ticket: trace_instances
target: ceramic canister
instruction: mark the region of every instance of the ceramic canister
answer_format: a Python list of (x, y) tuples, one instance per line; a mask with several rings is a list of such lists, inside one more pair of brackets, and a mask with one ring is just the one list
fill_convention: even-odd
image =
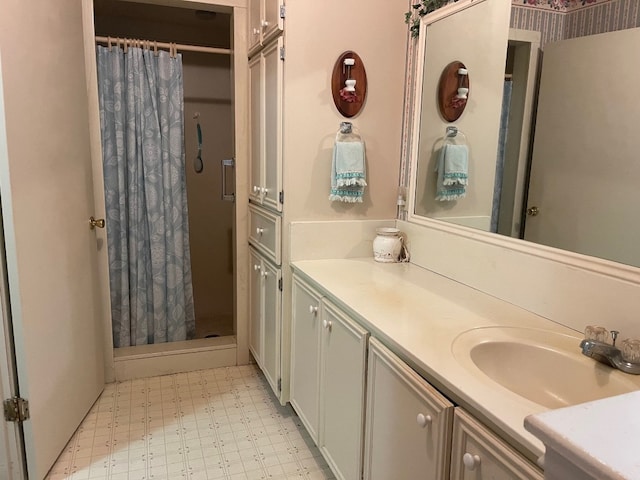
[(398, 262), (399, 260), (402, 249), (402, 240), (399, 229), (388, 227), (383, 227), (375, 229), (377, 234), (373, 242), (373, 251), (375, 261), (387, 263)]

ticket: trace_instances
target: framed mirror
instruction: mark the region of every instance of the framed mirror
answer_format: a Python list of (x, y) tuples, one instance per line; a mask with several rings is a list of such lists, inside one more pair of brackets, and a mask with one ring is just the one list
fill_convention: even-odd
[[(418, 45), (415, 90), (416, 111), (413, 118), (408, 211), (408, 221), (436, 226), (443, 222), (462, 233), (518, 248), (534, 248), (522, 240), (549, 247), (640, 267), (640, 227), (637, 223), (640, 192), (633, 180), (640, 177), (633, 131), (640, 118), (633, 82), (639, 72), (632, 59), (640, 48), (640, 30), (635, 25), (640, 19), (609, 17), (611, 23), (594, 29), (619, 28), (623, 30), (593, 35), (585, 30), (595, 27), (585, 20), (582, 33), (571, 11), (554, 12), (558, 21), (566, 19), (575, 38), (541, 44), (541, 38), (548, 39), (550, 32), (508, 28), (511, 13), (518, 8), (502, 0), (463, 0), (424, 17)], [(449, 201), (437, 201), (438, 171), (447, 126), (454, 125), (463, 133), (468, 150), (468, 184), (464, 197)], [(435, 107), (437, 83), (442, 68), (455, 59), (465, 63), (473, 80), (466, 111), (454, 124), (444, 121)], [(545, 51), (538, 83), (540, 46)], [(611, 0), (589, 8), (604, 8), (620, 0)], [(548, 29), (552, 22), (537, 22)]]

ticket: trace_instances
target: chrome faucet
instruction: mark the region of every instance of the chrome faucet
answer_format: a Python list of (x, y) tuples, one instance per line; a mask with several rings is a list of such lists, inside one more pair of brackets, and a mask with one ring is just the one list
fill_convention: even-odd
[(640, 363), (630, 362), (624, 359), (621, 350), (615, 345), (619, 332), (612, 329), (610, 333), (614, 344), (610, 344), (595, 340), (587, 339), (582, 340), (580, 345), (583, 355), (590, 357), (600, 362), (630, 374), (640, 375)]

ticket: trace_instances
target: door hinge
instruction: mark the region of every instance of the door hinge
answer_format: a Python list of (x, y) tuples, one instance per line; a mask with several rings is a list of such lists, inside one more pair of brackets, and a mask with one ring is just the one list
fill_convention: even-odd
[(284, 203), (284, 193), (285, 192), (281, 191), (279, 193), (279, 203), (282, 204)]
[(280, 18), (284, 19), (286, 16), (286, 7), (285, 5), (281, 5), (280, 8)]
[(3, 402), (4, 408), (4, 416), (6, 421), (13, 422), (23, 422), (30, 418), (29, 411), (29, 405), (28, 400), (18, 397), (14, 397), (9, 399), (8, 399)]
[(280, 58), (281, 60), (285, 60), (285, 47), (280, 47)]
[(278, 283), (278, 287), (280, 292), (281, 291), (282, 293), (283, 289), (283, 278), (279, 278)]
[(280, 377), (277, 382), (277, 388), (280, 393), (282, 390), (282, 380)]

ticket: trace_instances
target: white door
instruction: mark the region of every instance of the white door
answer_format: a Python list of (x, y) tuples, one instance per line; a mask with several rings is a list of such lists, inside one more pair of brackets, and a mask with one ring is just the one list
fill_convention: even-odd
[(262, 200), (265, 205), (279, 211), (283, 210), (279, 195), (282, 190), (282, 108), (283, 86), (283, 62), (280, 57), (280, 50), (283, 46), (283, 39), (281, 36), (262, 51), (264, 74), (264, 108), (264, 144), (263, 175), (265, 191)]
[(362, 465), (363, 427), (365, 395), (366, 356), (368, 333), (327, 301), (323, 301), (322, 314), (322, 356), (320, 415), (320, 447), (336, 474), (337, 478), (352, 479), (361, 479)]
[(638, 266), (640, 262), (637, 246), (640, 242), (637, 207), (640, 202), (640, 191), (633, 180), (640, 177), (640, 164), (637, 160), (637, 141), (640, 112), (634, 95), (626, 93), (635, 91), (640, 70), (636, 62), (630, 62), (640, 47), (640, 30), (632, 29), (545, 44), (527, 207), (537, 207), (539, 213), (526, 219), (525, 240)]
[(263, 308), (262, 317), (263, 339), (263, 371), (272, 388), (278, 397), (280, 397), (280, 389), (278, 383), (280, 376), (280, 343), (281, 305), (282, 293), (279, 289), (281, 275), (281, 271), (265, 259), (262, 263), (263, 289)]
[(263, 306), (262, 265), (262, 261), (258, 255), (252, 248), (249, 252), (249, 263), (250, 279), (248, 283), (249, 289), (249, 348), (254, 357), (256, 362), (262, 367), (263, 361), (263, 328), (262, 324)]
[(258, 55), (249, 62), (250, 102), (250, 125), (251, 129), (250, 158), (250, 198), (260, 204), (262, 198), (261, 193), (261, 188), (265, 185), (262, 178), (263, 150), (263, 135), (262, 130), (263, 114), (262, 109), (263, 87), (262, 75), (263, 67), (263, 57)]
[(32, 3), (19, 0), (3, 0), (0, 18), (0, 46), (6, 127), (6, 142), (0, 141), (0, 182), (10, 296), (20, 394), (29, 400), (31, 418), (24, 423), (25, 447), (29, 479), (36, 480), (43, 478), (103, 388), (104, 384), (104, 335), (97, 275), (98, 249), (106, 249), (105, 233), (90, 230), (88, 218), (95, 215), (89, 142), (87, 89), (85, 76), (81, 2), (70, 0)]

